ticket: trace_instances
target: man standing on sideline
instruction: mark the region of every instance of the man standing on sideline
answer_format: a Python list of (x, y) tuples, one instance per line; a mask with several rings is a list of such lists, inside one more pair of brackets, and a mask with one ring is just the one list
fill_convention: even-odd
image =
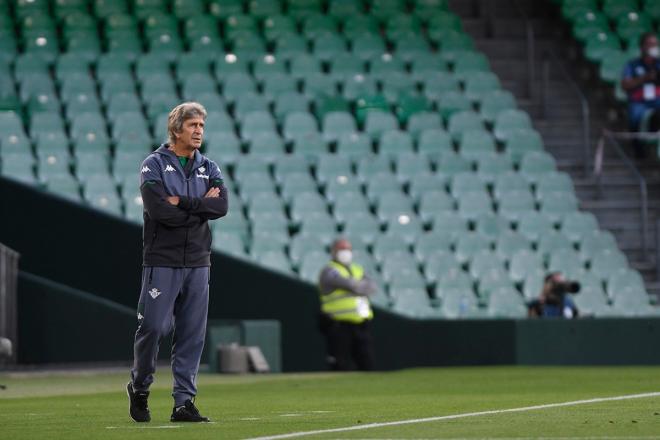
[(228, 209), (228, 198), (222, 175), (217, 165), (198, 151), (202, 144), (206, 112), (202, 104), (187, 102), (177, 106), (170, 112), (168, 120), (168, 141), (145, 159), (141, 167), (141, 193), (144, 204), (143, 255), (142, 285), (138, 305), (138, 324), (134, 345), (134, 363), (127, 389), (130, 402), (130, 416), (137, 422), (147, 422), (151, 420), (148, 404), (149, 388), (152, 383), (161, 339), (173, 329), (172, 358), (174, 408), (171, 417), (171, 422), (208, 422), (209, 418), (201, 416), (193, 402), (197, 393), (196, 380), (205, 337), (208, 305), (211, 237), (208, 221), (225, 216)]
[(372, 370), (374, 365), (373, 343), (370, 326), (373, 314), (368, 297), (377, 291), (375, 283), (365, 275), (363, 267), (352, 262), (352, 245), (347, 239), (338, 239), (332, 245), (332, 259), (321, 272), (319, 282), (321, 308), (320, 327), (326, 338), (328, 351), (328, 362), (331, 369), (340, 371), (351, 370), (351, 358), (360, 370)]

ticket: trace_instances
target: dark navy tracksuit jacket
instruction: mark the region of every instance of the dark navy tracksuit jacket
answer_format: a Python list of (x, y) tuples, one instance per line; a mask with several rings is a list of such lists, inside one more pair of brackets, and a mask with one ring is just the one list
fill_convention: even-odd
[[(143, 252), (143, 266), (142, 285), (138, 308), (139, 325), (135, 336), (134, 353), (134, 364), (131, 374), (134, 389), (146, 391), (153, 381), (160, 340), (173, 329), (172, 367), (174, 376), (173, 396), (177, 407), (196, 395), (196, 377), (204, 342), (208, 304), (208, 288), (211, 246), (211, 234), (208, 222), (226, 215), (228, 208), (227, 191), (223, 183), (223, 176), (217, 165), (197, 151), (184, 168), (174, 153), (165, 143), (143, 161), (140, 171), (141, 192), (144, 205)], [(212, 186), (220, 189), (220, 196), (216, 198), (203, 197)], [(179, 196), (179, 205), (175, 206), (166, 201), (169, 196)]]

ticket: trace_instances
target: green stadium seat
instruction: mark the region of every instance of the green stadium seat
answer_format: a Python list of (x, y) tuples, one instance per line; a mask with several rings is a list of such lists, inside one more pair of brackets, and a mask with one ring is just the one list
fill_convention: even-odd
[(548, 271), (553, 272), (559, 272), (569, 279), (575, 279), (578, 275), (581, 269), (583, 269), (583, 264), (578, 253), (573, 249), (559, 249), (559, 250), (552, 252), (549, 257), (548, 267)]
[(320, 74), (322, 73), (320, 61), (308, 54), (304, 53), (294, 56), (290, 61), (290, 75), (295, 78), (300, 80), (304, 80), (312, 74)]
[(478, 304), (475, 296), (471, 291), (464, 288), (458, 288), (456, 289), (447, 289), (443, 290), (441, 309), (441, 313), (443, 317), (453, 319), (462, 319), (479, 317)]
[[(319, 96), (323, 96), (334, 97), (337, 93), (337, 81), (329, 75), (319, 73), (317, 74), (312, 74), (303, 79), (304, 85), (303, 87), (305, 95), (312, 99), (313, 99)], [(320, 113), (318, 109), (316, 113)]]
[(457, 55), (454, 64), (454, 74), (458, 77), (462, 79), (468, 75), (475, 72), (486, 72), (490, 71), (490, 65), (486, 57), (482, 53), (470, 51), (465, 51), (459, 55)]
[[(348, 101), (355, 101), (361, 97), (375, 95), (377, 92), (377, 84), (373, 79), (360, 74), (348, 74), (345, 81), (341, 82), (343, 90), (342, 97)], [(345, 76), (340, 72), (337, 77), (337, 78)]]
[(428, 54), (431, 50), (430, 46), (427, 40), (418, 33), (410, 32), (399, 36), (396, 41), (392, 41), (393, 46), (394, 44), (396, 54), (404, 60), (409, 61), (422, 54)]
[(430, 100), (436, 100), (440, 99), (442, 95), (448, 92), (458, 92), (460, 89), (459, 79), (449, 72), (437, 71), (428, 76), (421, 78), (423, 93)]
[(434, 233), (441, 233), (450, 236), (454, 240), (466, 234), (468, 229), (468, 224), (466, 220), (455, 212), (446, 210), (444, 211), (440, 211), (434, 214), (431, 220)]
[(621, 51), (621, 44), (617, 36), (613, 34), (605, 32), (600, 32), (587, 40), (584, 49), (585, 56), (589, 61), (599, 63), (604, 59), (606, 59), (611, 53)]
[(546, 258), (553, 253), (563, 249), (573, 250), (574, 248), (572, 242), (564, 235), (562, 233), (555, 230), (550, 230), (540, 237), (537, 246), (537, 251), (542, 254)]
[[(352, 242), (370, 244), (374, 242), (379, 234), (380, 227), (376, 218), (367, 212), (356, 212), (354, 213), (346, 213), (343, 233), (353, 238)], [(339, 219), (335, 213), (335, 218)]]
[(486, 188), (483, 182), (473, 177), (475, 177), (473, 172), (468, 171), (466, 172), (458, 172), (451, 177), (451, 182), (450, 187), (452, 196), (456, 199), (459, 199), (469, 193), (476, 192), (485, 192)]
[(421, 172), (411, 176), (408, 184), (408, 191), (412, 197), (419, 201), (422, 196), (427, 192), (434, 191), (445, 191), (446, 184), (448, 179), (448, 176), (439, 173)]
[(531, 119), (527, 113), (523, 111), (515, 109), (509, 109), (498, 113), (494, 122), (494, 135), (500, 140), (505, 141), (509, 139), (513, 136), (517, 137), (517, 130), (524, 129), (531, 129), (532, 127)]
[(585, 259), (590, 259), (592, 255), (594, 255), (603, 251), (619, 249), (615, 238), (609, 231), (595, 230), (587, 231), (580, 238), (580, 249)]
[(468, 159), (475, 160), (485, 154), (495, 153), (495, 141), (492, 135), (488, 131), (481, 129), (469, 130), (463, 132), (460, 143), (460, 151), (461, 155)]
[(484, 153), (477, 157), (477, 177), (486, 183), (493, 184), (501, 175), (505, 175), (513, 170), (513, 164), (511, 158), (507, 155), (492, 152), (490, 153)]
[(382, 93), (391, 104), (396, 104), (402, 96), (416, 96), (416, 85), (414, 80), (405, 72), (392, 72), (390, 73), (383, 73), (381, 81)]
[(582, 212), (570, 212), (563, 216), (561, 223), (561, 231), (574, 242), (578, 242), (585, 236), (586, 236), (593, 231), (598, 230), (598, 223), (596, 218), (592, 213)]
[(549, 218), (542, 214), (536, 211), (529, 212), (525, 212), (521, 213), (518, 219), (518, 231), (531, 241), (538, 242), (541, 237), (550, 232), (554, 231), (553, 225)]
[[(420, 193), (419, 198), (419, 215), (425, 223), (438, 222), (438, 216), (453, 210), (454, 208), (454, 200), (442, 189), (430, 189)], [(435, 183), (432, 179), (428, 179), (428, 181)], [(433, 177), (431, 174), (429, 177)]]
[(414, 248), (415, 255), (419, 261), (424, 263), (425, 268), (424, 272), (428, 282), (434, 282), (440, 274), (444, 274), (447, 270), (458, 268), (458, 263), (451, 252), (450, 248), (453, 242), (451, 237), (448, 234), (427, 232), (428, 233), (418, 234)]
[(402, 153), (413, 153), (413, 140), (411, 136), (407, 131), (397, 130), (389, 130), (383, 132), (380, 137), (378, 144), (378, 148), (379, 154), (383, 154), (396, 155)]
[(536, 188), (537, 198), (541, 199), (545, 194), (554, 192), (574, 194), (574, 188), (573, 183), (569, 175), (563, 172), (555, 172), (541, 175), (536, 183)]
[(626, 290), (631, 288), (635, 291), (644, 291), (644, 281), (641, 275), (638, 271), (626, 267), (616, 269), (606, 277), (607, 291), (607, 295), (611, 298), (615, 298), (625, 292)]
[(433, 129), (443, 129), (442, 119), (438, 113), (427, 111), (421, 111), (411, 115), (408, 119), (406, 128), (408, 132), (410, 132), (414, 139), (418, 139), (424, 130)]
[(287, 115), (297, 112), (307, 112), (309, 108), (308, 98), (300, 93), (293, 91), (279, 93), (275, 99), (274, 108), (274, 114), (280, 121), (284, 120)]
[(232, 73), (217, 79), (222, 83), (223, 91), (223, 96), (228, 102), (232, 103), (234, 102), (246, 93), (251, 92), (255, 93), (256, 91), (255, 83), (248, 74), (242, 73)]
[(317, 124), (314, 116), (307, 112), (294, 112), (287, 115), (284, 122), (283, 131), (284, 138), (289, 141), (296, 137), (298, 135), (312, 134), (318, 132)]
[(501, 259), (509, 261), (516, 254), (521, 251), (531, 249), (531, 243), (525, 236), (520, 233), (504, 229), (496, 239), (496, 243), (495, 245), (497, 254)]
[(270, 42), (273, 42), (281, 37), (296, 34), (296, 24), (294, 19), (290, 15), (276, 14), (271, 14), (263, 19), (263, 30), (265, 38)]
[(498, 203), (498, 214), (513, 222), (517, 222), (523, 214), (535, 210), (535, 201), (533, 196), (529, 190), (519, 190), (514, 190), (503, 192)]
[(221, 158), (224, 163), (233, 163), (241, 153), (241, 148), (240, 141), (233, 132), (218, 131), (216, 132), (207, 133), (205, 142), (206, 146), (206, 150), (205, 153), (215, 160)]
[(463, 93), (455, 91), (449, 91), (442, 94), (437, 102), (437, 106), (440, 113), (445, 120), (449, 120), (456, 113), (468, 111), (472, 111), (472, 105), (470, 101)]
[(506, 147), (506, 151), (512, 158), (516, 162), (520, 161), (523, 156), (530, 152), (541, 152), (543, 149), (543, 142), (539, 133), (532, 129), (518, 129), (510, 131), (507, 136)]
[(464, 75), (463, 79), (465, 84), (465, 94), (472, 102), (480, 101), (486, 93), (492, 92), (501, 88), (501, 86), (498, 76), (491, 72), (475, 72)]
[(544, 271), (543, 260), (539, 254), (529, 249), (521, 249), (516, 252), (510, 257), (509, 268), (509, 273), (511, 280), (517, 283), (523, 282), (526, 278), (528, 274), (542, 272)]
[(341, 111), (331, 112), (324, 115), (322, 125), (323, 138), (328, 142), (333, 142), (338, 140), (341, 136), (348, 135), (355, 133), (357, 129), (355, 121), (350, 113)]
[(273, 73), (265, 78), (262, 85), (262, 95), (272, 102), (279, 94), (289, 92), (297, 92), (297, 86), (295, 80), (287, 75), (282, 73), (277, 74)]
[(400, 154), (396, 157), (395, 162), (396, 173), (400, 182), (408, 182), (415, 176), (422, 174), (422, 175), (430, 172), (430, 164), (428, 159), (426, 156), (413, 153), (403, 153), (405, 154)]
[(384, 132), (398, 129), (398, 122), (392, 114), (376, 110), (367, 112), (366, 115), (364, 125), (364, 131), (373, 138), (379, 138)]
[(556, 164), (554, 158), (548, 153), (540, 151), (532, 151), (525, 154), (522, 158), (520, 165), (520, 173), (524, 176), (531, 182), (535, 182), (541, 179), (544, 174), (556, 172)]
[(603, 280), (607, 279), (612, 274), (618, 270), (628, 268), (628, 262), (624, 254), (618, 250), (615, 251), (608, 249), (600, 252), (591, 256), (590, 269), (593, 274)]
[(432, 154), (439, 154), (443, 152), (448, 152), (453, 151), (452, 141), (450, 135), (444, 130), (440, 128), (435, 129), (424, 129), (420, 134), (417, 146), (417, 151), (421, 153)]
[(550, 193), (545, 195), (540, 199), (541, 211), (544, 214), (552, 221), (556, 224), (566, 214), (577, 211), (578, 207), (578, 202), (576, 196), (570, 193), (563, 193)]
[(512, 191), (516, 191), (523, 190), (528, 191), (530, 187), (528, 182), (521, 174), (511, 171), (500, 175), (498, 175), (494, 183), (493, 194), (496, 200), (500, 200), (506, 197)]
[(467, 110), (465, 111), (461, 111), (454, 114), (449, 118), (448, 130), (454, 140), (459, 142), (464, 132), (471, 130), (483, 130), (484, 126), (481, 118), (476, 112)]
[(347, 52), (346, 41), (341, 36), (331, 33), (324, 33), (311, 40), (313, 48), (312, 52), (315, 57), (322, 61), (329, 61), (341, 54)]
[(347, 133), (340, 134), (336, 146), (337, 153), (349, 157), (361, 157), (364, 155), (368, 155), (373, 154), (372, 145), (371, 146), (372, 141), (370, 137), (364, 133), (350, 132), (345, 132)]
[(314, 235), (306, 234), (298, 234), (292, 238), (289, 248), (289, 256), (294, 266), (298, 267), (305, 261), (308, 254), (314, 252), (326, 252), (326, 247), (320, 238)]
[(503, 90), (492, 90), (481, 94), (480, 113), (485, 121), (492, 124), (497, 118), (500, 113), (507, 110), (515, 109), (516, 105), (515, 98), (511, 92)]
[(367, 191), (367, 197), (373, 204), (378, 205), (380, 199), (385, 195), (389, 193), (396, 193), (399, 197), (401, 194), (401, 185), (392, 173), (387, 171), (372, 172), (372, 174), (362, 175), (360, 176), (366, 181)]
[(404, 93), (399, 95), (399, 99), (395, 103), (395, 111), (400, 122), (404, 124), (407, 123), (408, 119), (418, 113), (425, 112), (431, 109), (431, 104), (425, 97), (418, 94), (409, 95)]

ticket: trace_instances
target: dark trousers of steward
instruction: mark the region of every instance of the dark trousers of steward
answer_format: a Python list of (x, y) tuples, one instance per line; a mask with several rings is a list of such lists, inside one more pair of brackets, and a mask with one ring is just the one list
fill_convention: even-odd
[(374, 350), (370, 319), (359, 324), (334, 320), (325, 314), (320, 314), (320, 328), (326, 339), (328, 354), (327, 361), (330, 368), (336, 371), (348, 371), (356, 369), (364, 371), (369, 371), (374, 369)]

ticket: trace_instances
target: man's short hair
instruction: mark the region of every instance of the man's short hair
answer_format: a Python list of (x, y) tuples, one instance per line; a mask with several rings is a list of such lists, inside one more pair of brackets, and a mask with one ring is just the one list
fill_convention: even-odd
[(646, 42), (647, 39), (656, 36), (653, 32), (646, 32), (642, 34), (641, 34), (638, 41), (639, 47), (642, 48)]
[(171, 146), (176, 142), (176, 134), (182, 131), (184, 121), (193, 118), (200, 117), (205, 120), (207, 116), (207, 110), (200, 104), (196, 102), (185, 102), (180, 104), (170, 111), (168, 118), (168, 140)]

